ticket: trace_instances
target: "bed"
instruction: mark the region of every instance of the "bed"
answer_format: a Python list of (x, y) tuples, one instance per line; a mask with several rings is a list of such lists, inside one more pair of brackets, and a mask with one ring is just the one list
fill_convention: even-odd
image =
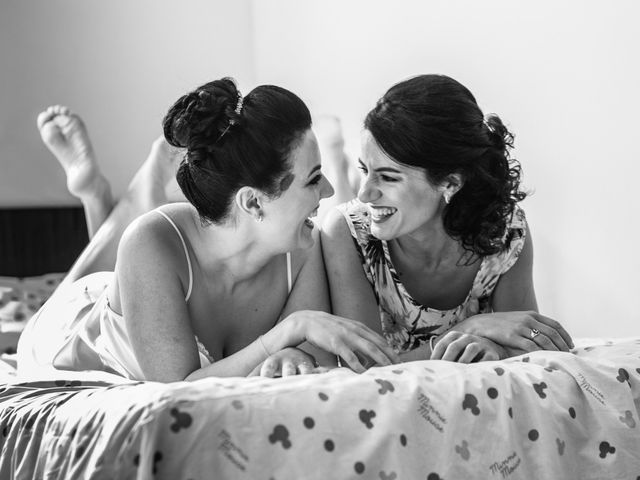
[(463, 365), (440, 361), (424, 361), (371, 369), (360, 376), (344, 368), (321, 374), (281, 379), (233, 378), (171, 383), (133, 382), (101, 372), (56, 372), (34, 378), (20, 378), (10, 360), (0, 363), (0, 478), (225, 479), (247, 478), (282, 479), (372, 478), (386, 480), (488, 478), (493, 479), (570, 478), (591, 479), (640, 477), (640, 338), (578, 341), (573, 353), (537, 352), (502, 361)]

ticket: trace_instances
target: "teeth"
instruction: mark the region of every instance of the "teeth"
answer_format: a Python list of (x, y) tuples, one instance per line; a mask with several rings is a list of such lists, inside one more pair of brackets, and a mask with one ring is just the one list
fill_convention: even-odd
[(394, 214), (397, 210), (396, 208), (390, 207), (371, 207), (371, 214), (374, 219), (380, 219), (387, 216)]

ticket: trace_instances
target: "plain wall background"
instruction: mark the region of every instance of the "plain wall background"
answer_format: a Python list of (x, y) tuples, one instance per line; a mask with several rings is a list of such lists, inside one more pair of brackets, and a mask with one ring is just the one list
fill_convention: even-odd
[(34, 126), (36, 113), (49, 103), (67, 103), (87, 120), (105, 174), (112, 180), (116, 194), (122, 191), (160, 130), (159, 121), (170, 103), (187, 90), (211, 78), (232, 74), (245, 90), (258, 83), (272, 83), (288, 87), (305, 99), (314, 114), (332, 113), (342, 117), (349, 153), (356, 157), (362, 118), (389, 86), (413, 74), (446, 73), (469, 87), (485, 112), (497, 112), (516, 135), (515, 157), (522, 161), (525, 183), (535, 193), (524, 202), (535, 244), (535, 280), (541, 311), (562, 321), (575, 337), (639, 335), (640, 316), (634, 300), (639, 288), (640, 257), (636, 254), (640, 233), (640, 210), (636, 194), (639, 167), (640, 55), (639, 4), (631, 0), (608, 2), (581, 1), (437, 0), (357, 0), (151, 1), (0, 1), (0, 57), (2, 72), (0, 91), (0, 205), (30, 205), (75, 203), (64, 189), (64, 177), (55, 160), (41, 146)]
[(173, 1), (169, 0), (0, 0), (0, 163), (0, 206), (70, 204), (78, 202), (66, 192), (64, 175), (57, 162), (40, 142), (35, 120), (41, 110), (51, 104), (64, 104), (82, 115), (89, 129), (102, 169), (111, 182), (116, 195), (121, 194), (132, 176), (146, 156), (152, 141), (161, 134), (161, 121), (168, 108), (180, 95), (209, 80), (231, 74), (242, 83), (254, 82), (253, 33), (250, 1), (198, 0)]

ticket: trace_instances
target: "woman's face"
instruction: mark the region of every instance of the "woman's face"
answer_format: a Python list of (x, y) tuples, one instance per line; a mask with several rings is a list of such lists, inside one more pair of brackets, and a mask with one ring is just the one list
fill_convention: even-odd
[(312, 232), (314, 225), (310, 218), (316, 215), (320, 200), (332, 196), (334, 191), (331, 185), (321, 172), (320, 154), (316, 138), (312, 130), (308, 130), (303, 136), (300, 142), (291, 152), (289, 162), (291, 166), (290, 176), (283, 181), (290, 184), (279, 197), (268, 202), (265, 206), (265, 214), (264, 218), (265, 226), (269, 228), (271, 238), (284, 240), (286, 250), (291, 251), (300, 248), (310, 248), (313, 244)]
[(428, 182), (424, 170), (399, 164), (390, 158), (378, 145), (369, 130), (364, 130), (361, 137), (361, 157), (359, 167), (364, 175), (358, 195), (359, 200), (368, 205), (371, 222), (371, 234), (382, 240), (391, 240), (404, 235), (426, 232), (441, 222), (444, 188), (434, 186)]

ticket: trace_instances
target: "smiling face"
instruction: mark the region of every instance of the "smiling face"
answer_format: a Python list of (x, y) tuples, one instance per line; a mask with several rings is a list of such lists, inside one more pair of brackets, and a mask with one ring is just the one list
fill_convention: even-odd
[(382, 240), (391, 240), (404, 235), (421, 233), (442, 224), (443, 197), (444, 187), (435, 187), (428, 181), (424, 170), (403, 165), (392, 160), (378, 145), (369, 130), (364, 130), (362, 134), (360, 168), (365, 175), (358, 193), (359, 200), (368, 205), (371, 221), (371, 234)]
[(334, 191), (331, 185), (321, 172), (320, 154), (316, 138), (312, 131), (308, 130), (302, 137), (301, 142), (290, 152), (289, 161), (291, 168), (289, 174), (283, 180), (284, 185), (290, 184), (278, 198), (264, 202), (264, 222), (269, 231), (269, 238), (283, 240), (285, 251), (311, 247), (313, 243), (312, 232), (314, 225), (310, 218), (316, 215), (320, 200), (333, 195)]

